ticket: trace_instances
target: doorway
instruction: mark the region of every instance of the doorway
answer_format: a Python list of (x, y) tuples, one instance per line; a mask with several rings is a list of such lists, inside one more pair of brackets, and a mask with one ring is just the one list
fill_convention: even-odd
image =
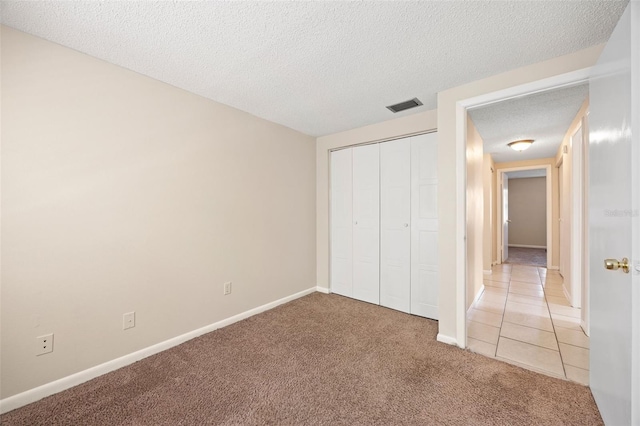
[[(477, 150), (477, 134), (483, 141), (483, 154), (491, 157), (488, 162), (495, 173), (492, 181), (494, 200), (484, 200), (494, 206), (497, 218), (493, 222), (495, 249), (494, 262), (485, 273), (480, 287), (469, 285), (476, 275), (471, 270), (467, 275), (467, 320), (467, 344), (471, 350), (553, 376), (560, 377), (587, 384), (589, 375), (588, 354), (588, 338), (581, 329), (581, 311), (572, 307), (565, 297), (563, 277), (558, 273), (558, 157), (563, 158), (563, 142), (573, 134), (574, 121), (581, 122), (588, 91), (586, 84), (577, 83), (499, 102), (469, 110), (467, 152)], [(477, 254), (472, 249), (474, 227), (468, 224), (474, 220), (474, 170), (467, 166), (467, 243), (468, 269), (476, 265), (471, 259)], [(513, 151), (507, 144), (514, 139), (535, 139), (527, 153)], [(542, 253), (542, 259), (537, 262), (517, 257), (528, 250)]]
[(499, 168), (497, 181), (501, 188), (495, 190), (498, 195), (497, 204), (501, 206), (498, 221), (503, 225), (496, 227), (497, 234), (496, 240), (500, 242), (501, 257), (501, 263), (515, 264), (542, 267), (552, 266), (553, 251), (552, 242), (552, 210), (553, 206), (552, 193), (551, 165), (547, 165), (543, 167), (538, 166)]

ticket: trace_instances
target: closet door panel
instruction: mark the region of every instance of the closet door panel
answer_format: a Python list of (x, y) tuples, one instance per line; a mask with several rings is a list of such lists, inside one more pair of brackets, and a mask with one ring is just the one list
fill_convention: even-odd
[(379, 204), (380, 200), (379, 187), (379, 144), (375, 144), (352, 148), (353, 158), (353, 292), (354, 298), (372, 303), (379, 304), (379, 261), (380, 257), (379, 246)]
[(331, 152), (331, 177), (330, 181), (331, 195), (331, 202), (330, 219), (331, 231), (330, 235), (331, 241), (331, 292), (351, 297), (353, 296), (353, 284), (352, 280), (353, 274), (353, 218), (352, 214), (353, 204), (352, 159), (352, 148)]
[(411, 279), (410, 274), (410, 246), (411, 190), (411, 143), (410, 138), (380, 144), (380, 297), (380, 305), (405, 312), (410, 312)]
[(439, 293), (438, 280), (438, 235), (437, 198), (438, 183), (437, 176), (437, 137), (435, 133), (411, 137), (411, 188), (412, 193), (411, 210), (411, 314), (438, 319), (438, 297)]

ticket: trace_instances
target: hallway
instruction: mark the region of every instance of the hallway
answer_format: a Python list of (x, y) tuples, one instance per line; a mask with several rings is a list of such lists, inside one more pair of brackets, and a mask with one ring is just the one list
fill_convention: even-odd
[(589, 339), (584, 333), (580, 325), (580, 309), (572, 308), (567, 301), (562, 290), (562, 278), (558, 272), (532, 266), (503, 264), (493, 267), (491, 275), (485, 275), (484, 282), (485, 290), (469, 310), (467, 317), (467, 346), (472, 351), (548, 375), (567, 379), (587, 385), (589, 381)]

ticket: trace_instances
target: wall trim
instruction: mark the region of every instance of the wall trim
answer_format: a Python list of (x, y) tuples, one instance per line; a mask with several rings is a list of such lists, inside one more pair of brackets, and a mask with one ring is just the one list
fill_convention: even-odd
[(467, 315), (468, 315), (470, 310), (472, 309), (474, 304), (478, 301), (483, 294), (485, 290), (485, 288), (484, 284), (482, 284), (474, 299), (471, 304), (467, 310)]
[(0, 415), (83, 383), (123, 367), (181, 344), (185, 342), (220, 328), (227, 326), (291, 301), (318, 291), (323, 292), (318, 286), (310, 288), (249, 310), (175, 337), (112, 360), (23, 392), (0, 400)]
[(454, 338), (443, 334), (438, 332), (436, 341), (451, 345), (458, 346), (458, 344), (457, 339)]
[(326, 294), (330, 294), (330, 292), (329, 288), (320, 286), (317, 286), (315, 291)]
[(559, 270), (559, 266), (555, 266), (551, 265), (553, 266), (548, 266), (547, 269), (550, 270)]
[[(499, 207), (497, 210), (497, 223), (502, 224), (503, 220), (502, 216), (503, 212), (502, 210), (503, 196), (502, 191), (503, 175), (511, 171), (545, 169), (545, 174), (546, 222), (546, 240), (547, 244), (546, 249), (547, 265), (551, 264), (553, 257), (553, 221), (552, 217), (553, 213), (553, 199), (552, 170), (549, 164), (540, 163), (536, 165), (520, 166), (505, 168), (501, 168), (497, 169), (496, 189), (496, 202)], [(503, 235), (503, 225), (496, 226), (496, 236), (498, 248), (502, 247)], [(510, 247), (527, 247), (538, 248), (535, 246), (528, 246), (513, 244), (506, 244)], [(501, 251), (500, 259), (502, 260), (504, 253)], [(546, 159), (540, 159), (541, 161)]]
[(584, 319), (581, 319), (581, 321), (580, 325), (584, 333), (589, 337), (590, 337), (589, 329), (586, 322), (585, 323)]
[(565, 297), (569, 303), (571, 307), (575, 307), (573, 303), (572, 302), (572, 298), (570, 292), (568, 291), (566, 286), (564, 282), (564, 278), (563, 277), (563, 282), (562, 289)]
[(547, 246), (530, 245), (516, 244), (508, 244), (508, 247), (523, 248), (530, 248), (543, 249), (547, 249)]

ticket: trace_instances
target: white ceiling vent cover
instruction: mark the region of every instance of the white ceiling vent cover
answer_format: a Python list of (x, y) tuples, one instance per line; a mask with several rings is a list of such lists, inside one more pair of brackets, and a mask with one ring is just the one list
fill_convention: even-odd
[(413, 98), (413, 99), (385, 107), (394, 113), (395, 113), (423, 105), (421, 101), (416, 98)]

